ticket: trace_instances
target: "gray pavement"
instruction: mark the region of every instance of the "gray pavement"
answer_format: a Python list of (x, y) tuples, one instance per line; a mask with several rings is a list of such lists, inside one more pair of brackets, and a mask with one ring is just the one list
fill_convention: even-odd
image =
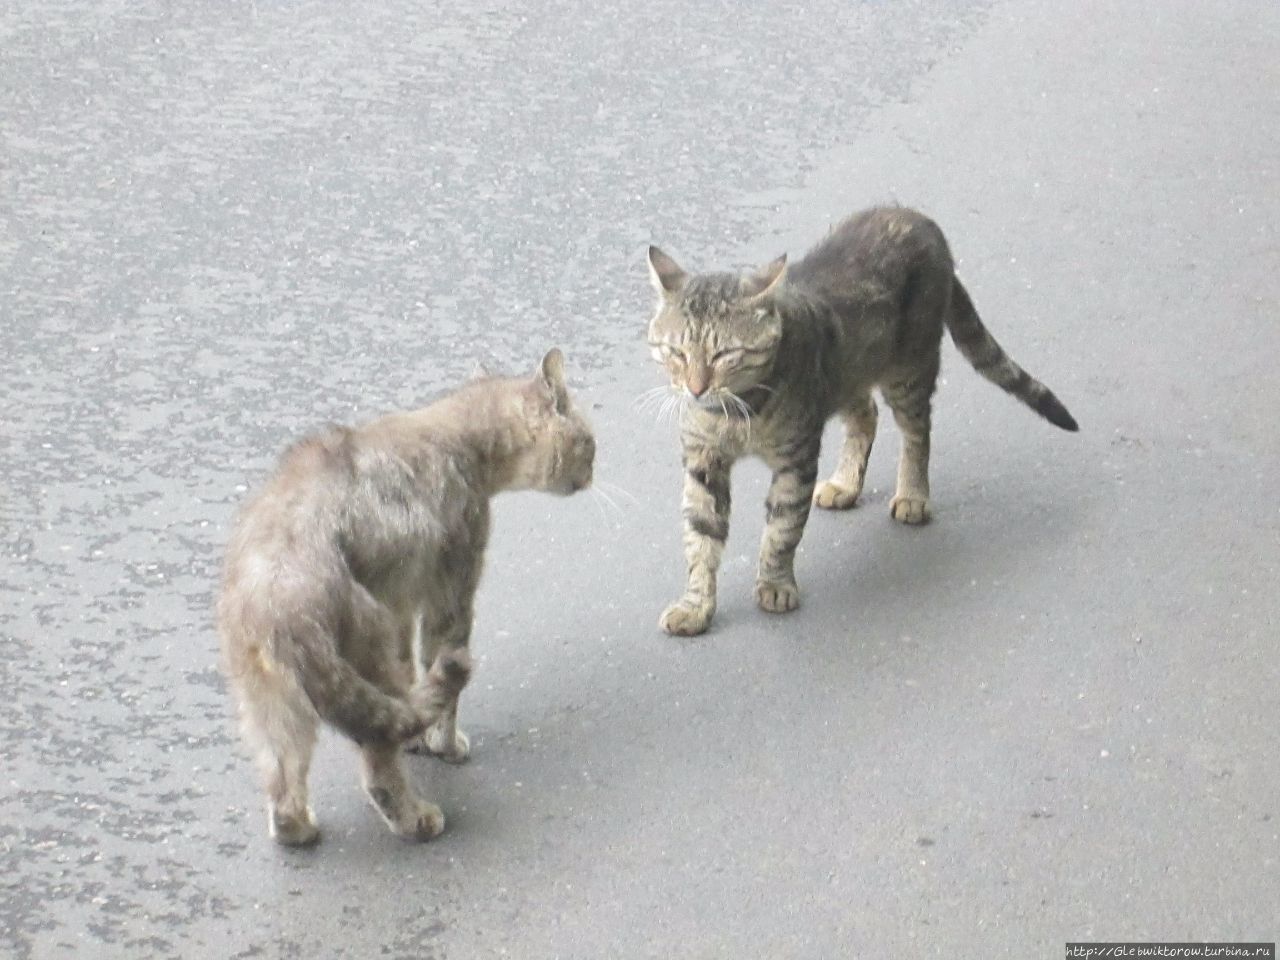
[[(551, 4), (137, 3), (0, 3), (0, 955), (21, 958), (1061, 957), (1066, 940), (1275, 940), (1280, 932), (1280, 787), (1277, 631), (1280, 303), (1280, 5), (1264, 2), (910, 2)], [(446, 835), (420, 847), (391, 838), (362, 800), (347, 744), (324, 740), (311, 779), (325, 842), (302, 853), (269, 844), (254, 772), (237, 743), (217, 665), (211, 599), (230, 513), (290, 438), (324, 420), (356, 420), (427, 399), (483, 364), (514, 371), (560, 344), (601, 440), (597, 474), (631, 492), (617, 506), (518, 494), (501, 499), (473, 643), (480, 665), (461, 712), (476, 749), (463, 769), (415, 759), (413, 773), (449, 817)], [(1012, 355), (1052, 386), (1083, 425), (1079, 436), (1054, 431), (977, 377), (950, 348), (936, 407), (933, 525), (905, 531), (887, 518), (896, 438), (886, 417), (863, 508), (812, 518), (798, 564), (804, 606), (783, 619), (756, 612), (750, 590), (765, 471), (742, 465), (715, 629), (693, 642), (663, 638), (655, 619), (682, 584), (675, 433), (633, 410), (635, 395), (660, 381), (641, 342), (650, 304), (642, 249), (656, 240), (693, 266), (740, 265), (804, 247), (845, 212), (888, 198), (924, 208), (944, 225), (981, 313)]]

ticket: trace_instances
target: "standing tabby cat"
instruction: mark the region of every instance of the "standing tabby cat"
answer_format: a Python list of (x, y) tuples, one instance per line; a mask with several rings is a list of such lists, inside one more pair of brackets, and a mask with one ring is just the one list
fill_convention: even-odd
[[(1057, 398), (1010, 359), (984, 327), (954, 269), (948, 246), (938, 226), (917, 212), (899, 207), (867, 210), (845, 221), (788, 271), (784, 255), (754, 275), (688, 274), (656, 246), (649, 249), (650, 274), (661, 299), (648, 331), (655, 359), (665, 366), (682, 403), (684, 545), (689, 573), (685, 594), (663, 612), (659, 626), (672, 635), (696, 635), (706, 630), (716, 609), (716, 574), (728, 531), (731, 465), (744, 454), (758, 454), (774, 472), (766, 502), (767, 522), (760, 549), (755, 596), (762, 610), (782, 613), (797, 608), (799, 597), (792, 564), (812, 503), (831, 510), (853, 507), (860, 493), (877, 423), (876, 388), (890, 407), (903, 437), (891, 517), (909, 525), (927, 521), (931, 398), (938, 374), (943, 327), (977, 371), (1062, 429), (1075, 431), (1078, 425)], [(824, 422), (835, 414), (842, 418), (847, 434), (835, 473), (814, 491)]]
[(217, 616), (226, 667), (238, 698), (246, 737), (256, 749), (266, 778), (270, 833), (282, 845), (308, 844), (319, 837), (305, 785), (319, 719), (324, 719), (361, 746), (364, 790), (394, 833), (425, 841), (441, 832), (444, 820), (440, 808), (417, 797), (400, 768), (400, 748), (408, 743), (455, 763), (467, 757), (470, 743), (456, 725), (457, 700), (472, 671), (468, 648), (473, 602), (489, 530), (489, 498), (498, 491), (530, 488), (568, 496), (591, 483), (595, 444), (588, 424), (570, 405), (559, 350), (551, 350), (532, 379), (479, 379), (424, 409), (386, 416), (359, 428), (332, 427), (292, 446), (263, 490), (245, 506), (230, 540)]

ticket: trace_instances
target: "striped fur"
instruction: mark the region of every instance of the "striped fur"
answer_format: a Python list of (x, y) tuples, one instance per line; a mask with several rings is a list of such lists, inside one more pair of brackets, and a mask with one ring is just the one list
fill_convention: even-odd
[[(902, 436), (897, 485), (889, 510), (896, 521), (916, 525), (929, 519), (929, 459), (932, 397), (938, 376), (943, 328), (978, 372), (1062, 429), (1077, 430), (1075, 421), (1050, 390), (1012, 361), (986, 330), (956, 275), (945, 239), (933, 221), (910, 209), (877, 207), (846, 219), (791, 269), (783, 256), (754, 274), (689, 274), (656, 246), (649, 251), (650, 275), (660, 300), (648, 332), (653, 356), (665, 367), (680, 407), (685, 474), (682, 512), (688, 580), (683, 596), (663, 612), (659, 625), (670, 634), (693, 635), (706, 631), (716, 610), (716, 575), (729, 530), (729, 474), (734, 461), (745, 455), (758, 455), (773, 471), (757, 570), (756, 601), (767, 612), (788, 612), (799, 605), (793, 560), (812, 506), (844, 510), (857, 504), (877, 426), (876, 390), (888, 405)], [(845, 438), (835, 472), (822, 484), (816, 478), (823, 425), (834, 415), (845, 424)]]
[(1078, 430), (1078, 424), (1064, 406), (1047, 386), (1032, 377), (1008, 356), (984, 326), (961, 282), (956, 278), (953, 284), (951, 305), (947, 315), (947, 327), (957, 348), (978, 373), (1028, 406), (1053, 424), (1065, 430), (1074, 432)]

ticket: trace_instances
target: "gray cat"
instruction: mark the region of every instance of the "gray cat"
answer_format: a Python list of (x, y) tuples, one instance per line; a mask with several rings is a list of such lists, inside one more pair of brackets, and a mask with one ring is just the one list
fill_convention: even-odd
[[(762, 610), (781, 613), (795, 609), (800, 601), (792, 564), (812, 503), (827, 509), (850, 509), (860, 494), (877, 423), (877, 408), (871, 392), (877, 388), (891, 409), (903, 439), (891, 516), (900, 523), (919, 524), (928, 520), (931, 397), (936, 387), (943, 326), (974, 369), (1063, 430), (1079, 429), (1059, 399), (1012, 361), (987, 331), (955, 273), (947, 243), (937, 225), (917, 211), (877, 207), (846, 219), (789, 271), (783, 256), (755, 274), (688, 274), (656, 246), (649, 249), (650, 276), (661, 298), (647, 334), (655, 359), (666, 367), (682, 408), (684, 546), (689, 574), (684, 595), (661, 614), (660, 627), (671, 635), (695, 635), (706, 631), (716, 608), (716, 575), (729, 526), (731, 465), (743, 455), (756, 454), (774, 471), (766, 502), (767, 522), (760, 549), (755, 597)], [(821, 435), (827, 419), (839, 415), (847, 432), (835, 473), (815, 490)]]
[(284, 455), (277, 471), (240, 514), (231, 536), (217, 613), (226, 671), (239, 703), (245, 737), (256, 750), (267, 783), (270, 834), (283, 845), (308, 844), (319, 835), (307, 798), (307, 774), (319, 720), (326, 721), (361, 746), (364, 790), (394, 833), (423, 841), (439, 834), (445, 821), (439, 807), (417, 797), (400, 768), (401, 746), (417, 746), (454, 763), (467, 758), (470, 742), (456, 724), (457, 700), (472, 671), (468, 647), (473, 601), (489, 531), (489, 497), (503, 490), (536, 489), (566, 496), (591, 485), (595, 445), (589, 425), (573, 408), (563, 379), (562, 354), (552, 349), (531, 379), (478, 379), (424, 409), (385, 416), (359, 428), (332, 427), (299, 442)]

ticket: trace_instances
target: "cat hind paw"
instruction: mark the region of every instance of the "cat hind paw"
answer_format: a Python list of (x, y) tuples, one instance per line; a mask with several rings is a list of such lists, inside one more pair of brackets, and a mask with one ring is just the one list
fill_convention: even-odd
[(308, 807), (299, 815), (288, 815), (275, 810), (269, 811), (269, 833), (273, 840), (282, 846), (293, 847), (303, 847), (313, 845), (319, 841), (320, 835), (313, 811)]

